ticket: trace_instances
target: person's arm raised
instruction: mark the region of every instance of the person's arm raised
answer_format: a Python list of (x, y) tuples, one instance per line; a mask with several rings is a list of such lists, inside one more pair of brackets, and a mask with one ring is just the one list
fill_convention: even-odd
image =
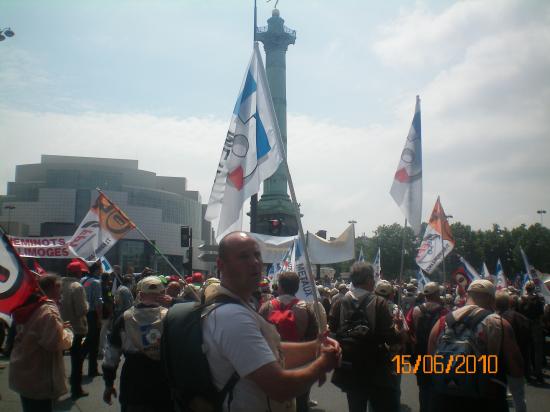
[(276, 401), (283, 402), (291, 399), (304, 393), (310, 388), (313, 383), (321, 378), (328, 372), (335, 368), (339, 361), (339, 352), (331, 348), (327, 349), (322, 349), (321, 356), (309, 365), (303, 368), (291, 370), (283, 369), (276, 361), (262, 366), (245, 377), (255, 382), (268, 397)]

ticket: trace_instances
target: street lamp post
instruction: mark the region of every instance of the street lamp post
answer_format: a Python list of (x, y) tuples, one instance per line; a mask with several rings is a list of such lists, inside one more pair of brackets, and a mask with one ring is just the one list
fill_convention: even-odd
[(540, 216), (540, 222), (542, 226), (543, 224), (543, 215), (547, 213), (547, 212), (548, 211), (540, 209), (542, 210), (537, 210), (537, 212)]
[(8, 210), (8, 219), (7, 234), (10, 234), (11, 216), (12, 211), (17, 208), (13, 205), (5, 205), (4, 208)]

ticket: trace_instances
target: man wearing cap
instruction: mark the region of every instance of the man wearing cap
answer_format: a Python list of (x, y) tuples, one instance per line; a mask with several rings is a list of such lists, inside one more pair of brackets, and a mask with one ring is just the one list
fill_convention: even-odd
[(405, 295), (401, 298), (401, 309), (406, 316), (409, 312), (415, 305), (417, 297), (417, 287), (411, 283), (406, 285)]
[(120, 377), (120, 394), (119, 399), (122, 411), (172, 411), (172, 406), (169, 389), (160, 360), (160, 344), (163, 328), (163, 320), (168, 310), (159, 304), (165, 292), (164, 286), (160, 279), (154, 276), (149, 276), (142, 279), (137, 286), (137, 303), (128, 310), (114, 322), (112, 333), (109, 337), (102, 366), (105, 384), (103, 399), (108, 404), (112, 404), (112, 396), (117, 396), (117, 392), (114, 386), (118, 366), (122, 353), (125, 358)]
[(221, 284), (215, 287), (211, 284), (212, 291), (207, 290), (207, 301), (212, 302), (222, 298), (232, 302), (218, 306), (205, 317), (202, 328), (204, 349), (210, 368), (213, 384), (220, 390), (235, 376), (239, 378), (223, 402), (223, 410), (237, 412), (292, 411), (293, 399), (307, 391), (314, 382), (324, 378), (325, 374), (334, 368), (339, 360), (340, 351), (338, 343), (328, 338), (306, 342), (281, 342), (275, 327), (263, 319), (250, 304), (250, 300), (261, 278), (262, 260), (260, 249), (256, 240), (244, 232), (231, 232), (220, 241), (217, 262), (217, 266), (221, 274)]
[[(415, 356), (425, 356), (428, 352), (428, 340), (432, 329), (435, 323), (443, 316), (447, 314), (447, 310), (444, 307), (440, 297), (440, 288), (438, 283), (434, 282), (430, 282), (425, 285), (423, 292), (427, 302), (413, 308), (412, 319), (412, 332), (414, 337), (413, 352)], [(427, 412), (430, 410), (429, 405), (429, 400), (431, 397), (431, 379), (430, 375), (423, 374), (419, 368), (416, 375), (419, 392), (419, 396), (420, 412)]]
[(88, 331), (87, 319), (88, 305), (86, 295), (83, 287), (80, 283), (80, 279), (82, 275), (82, 270), (79, 262), (74, 261), (69, 264), (66, 269), (66, 276), (62, 279), (61, 314), (63, 320), (70, 323), (72, 327), (74, 336), (72, 345), (70, 349), (71, 365), (71, 374), (70, 378), (71, 390), (71, 395), (73, 399), (89, 395), (82, 388), (82, 370), (84, 358), (82, 353), (83, 345), (83, 341)]
[[(451, 320), (456, 325), (479, 316), (483, 320), (479, 321), (473, 330), (476, 344), (481, 354), (494, 355), (498, 356), (497, 373), (491, 380), (490, 392), (486, 392), (477, 397), (455, 396), (438, 392), (435, 387), (430, 404), (433, 411), (459, 412), (473, 410), (509, 411), (506, 399), (506, 375), (520, 379), (523, 375), (523, 364), (520, 351), (515, 340), (511, 325), (499, 315), (493, 313), (495, 306), (495, 287), (489, 280), (480, 279), (472, 282), (469, 286), (466, 304), (447, 315), (444, 323), (438, 322), (434, 325), (429, 338), (428, 351), (431, 355), (435, 353), (441, 336)], [(475, 374), (481, 374), (478, 369)]]

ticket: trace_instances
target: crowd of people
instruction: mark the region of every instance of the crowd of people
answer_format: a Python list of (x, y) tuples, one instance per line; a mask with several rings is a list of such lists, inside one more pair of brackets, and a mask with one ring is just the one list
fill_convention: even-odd
[[(146, 267), (137, 277), (129, 267), (123, 276), (120, 266), (113, 266), (113, 273), (103, 273), (100, 261), (88, 266), (82, 261), (72, 260), (62, 277), (48, 274), (39, 278), (42, 293), (33, 294), (15, 313), (4, 349), (10, 357), (9, 387), (20, 395), (23, 411), (51, 411), (55, 400), (69, 391), (73, 400), (90, 395), (81, 386), (86, 362), (88, 378), (103, 377), (104, 385), (103, 400), (110, 405), (116, 396), (122, 411), (308, 411), (318, 403), (310, 397), (310, 388), (315, 382), (324, 383), (332, 371), (331, 382), (346, 394), (349, 411), (396, 411), (400, 410), (402, 373), (416, 374), (420, 411), (508, 411), (508, 399), (512, 399), (516, 411), (526, 411), (524, 383), (543, 384), (544, 340), (550, 329), (550, 308), (530, 281), (523, 292), (511, 287), (497, 291), (491, 280), (473, 280), (466, 290), (431, 282), (420, 288), (415, 278), (407, 282), (375, 280), (373, 265), (363, 262), (353, 264), (348, 283), (341, 281), (317, 286), (319, 305), (297, 298), (301, 280), (295, 272), (282, 272), (272, 282), (262, 275), (264, 268), (258, 243), (244, 232), (233, 232), (220, 241), (217, 264), (219, 275), (206, 278), (198, 272), (182, 280), (177, 276), (159, 276)], [(462, 358), (476, 363), (461, 374), (456, 360)], [(68, 352), (71, 361), (67, 380), (63, 357)], [(479, 366), (489, 359), (496, 359), (495, 369)], [(438, 358), (444, 367), (439, 372), (433, 367)], [(123, 359), (120, 376), (117, 380), (117, 370)], [(180, 356), (188, 363), (173, 361)]]

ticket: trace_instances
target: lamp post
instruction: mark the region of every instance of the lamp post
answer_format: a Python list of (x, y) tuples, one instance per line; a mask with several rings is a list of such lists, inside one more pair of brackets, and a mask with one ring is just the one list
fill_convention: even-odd
[(0, 41), (2, 41), (6, 39), (7, 38), (12, 37), (16, 34), (10, 29), (12, 28), (2, 28), (4, 29), (0, 29)]
[(547, 213), (547, 212), (548, 211), (540, 209), (542, 210), (537, 210), (537, 212), (540, 216), (540, 222), (542, 226), (543, 224), (543, 215)]
[(10, 234), (11, 216), (12, 211), (17, 208), (13, 205), (5, 205), (4, 208), (8, 210), (8, 219), (7, 234)]

